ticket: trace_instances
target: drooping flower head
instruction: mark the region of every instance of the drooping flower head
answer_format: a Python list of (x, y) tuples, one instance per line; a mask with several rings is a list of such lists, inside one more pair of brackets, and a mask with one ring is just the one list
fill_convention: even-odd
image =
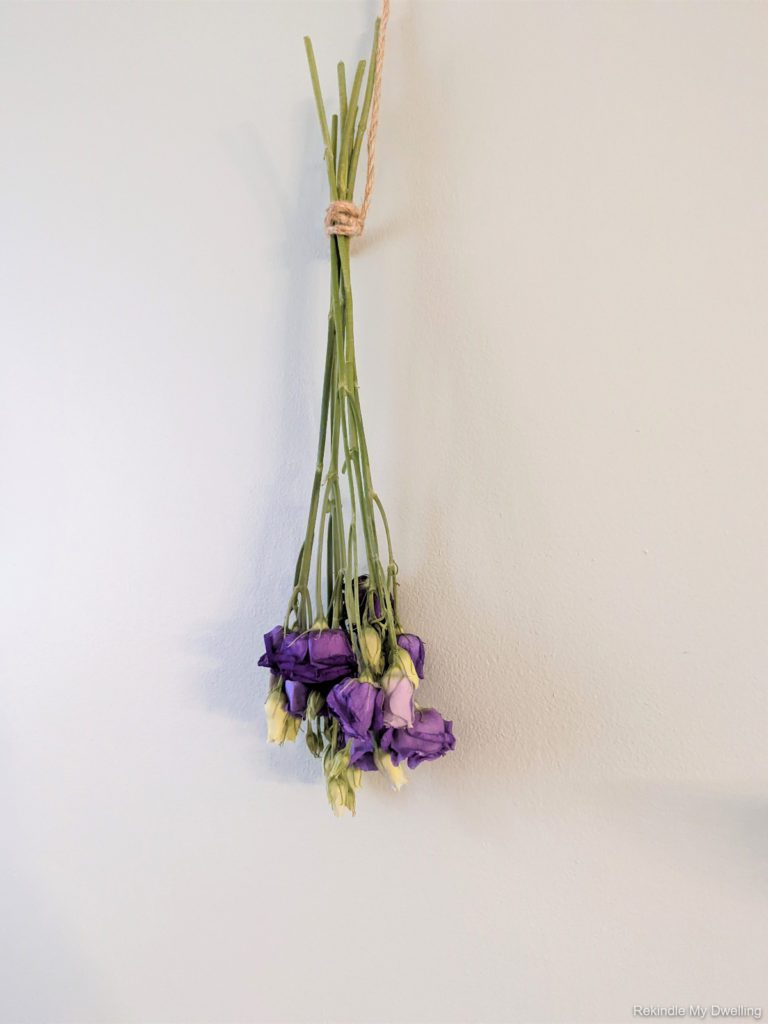
[(372, 683), (350, 678), (334, 686), (327, 695), (327, 703), (330, 710), (340, 723), (346, 740), (366, 740), (371, 729), (377, 690)]
[(410, 655), (404, 650), (399, 648), (391, 654), (390, 663), (380, 681), (382, 696), (379, 706), (377, 718), (377, 727), (380, 719), (381, 727), (402, 728), (412, 725), (413, 719), (413, 697), (415, 688), (420, 682)]
[(406, 759), (409, 768), (415, 768), (424, 761), (431, 761), (443, 756), (449, 751), (454, 749), (455, 743), (451, 722), (445, 720), (435, 709), (426, 708), (415, 711), (413, 725), (403, 728), (392, 728), (385, 730), (380, 739), (381, 749), (390, 753), (395, 765)]
[(268, 731), (268, 742), (282, 744), (287, 741), (291, 742), (295, 741), (300, 725), (300, 719), (289, 713), (286, 697), (282, 687), (278, 685), (271, 689), (265, 703), (265, 709)]
[(356, 668), (356, 661), (347, 633), (341, 629), (323, 629), (302, 633), (290, 632), (286, 633), (278, 625), (264, 636), (265, 652), (259, 660), (260, 666), (269, 668), (286, 679), (310, 685), (336, 682), (350, 675)]
[(349, 746), (335, 751), (328, 747), (324, 756), (324, 770), (328, 800), (335, 815), (340, 816), (349, 810), (354, 816), (356, 808), (355, 791), (360, 787), (362, 779), (361, 772), (350, 764)]

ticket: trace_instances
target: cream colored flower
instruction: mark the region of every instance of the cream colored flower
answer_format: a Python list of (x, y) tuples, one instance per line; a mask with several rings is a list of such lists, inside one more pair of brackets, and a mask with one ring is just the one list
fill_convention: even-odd
[(390, 664), (385, 675), (390, 672), (394, 674), (404, 674), (411, 682), (416, 689), (419, 685), (420, 680), (413, 661), (409, 653), (398, 646), (391, 655), (390, 660)]
[(359, 633), (359, 640), (364, 658), (376, 677), (380, 675), (384, 667), (381, 636), (378, 630), (371, 626), (367, 626)]
[(379, 770), (386, 775), (395, 790), (399, 790), (408, 782), (404, 764), (394, 765), (391, 756), (388, 752), (383, 752), (380, 748), (376, 747), (374, 754), (374, 759)]
[(344, 749), (333, 754), (327, 749), (324, 761), (324, 767), (328, 800), (335, 815), (339, 817), (348, 811), (355, 815), (356, 805), (355, 791), (360, 788), (362, 781), (362, 771), (350, 767), (350, 743)]
[(269, 692), (265, 705), (265, 709), (268, 731), (268, 741), (281, 744), (287, 741), (291, 742), (295, 741), (300, 725), (300, 719), (288, 713), (286, 697), (281, 687), (275, 687)]

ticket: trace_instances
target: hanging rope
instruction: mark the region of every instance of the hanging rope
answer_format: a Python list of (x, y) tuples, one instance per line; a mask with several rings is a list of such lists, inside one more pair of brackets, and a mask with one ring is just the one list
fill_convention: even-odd
[(329, 205), (325, 217), (325, 227), (327, 235), (359, 236), (363, 231), (372, 196), (375, 174), (375, 151), (379, 120), (382, 75), (387, 27), (390, 13), (390, 0), (382, 0), (379, 33), (375, 60), (374, 79), (367, 142), (367, 172), (363, 200), (360, 208), (350, 201), (337, 200)]

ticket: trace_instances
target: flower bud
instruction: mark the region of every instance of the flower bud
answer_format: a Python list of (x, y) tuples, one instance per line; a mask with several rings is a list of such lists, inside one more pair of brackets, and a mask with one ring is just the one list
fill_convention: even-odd
[(301, 721), (287, 712), (287, 702), (283, 688), (279, 686), (270, 690), (265, 705), (265, 711), (267, 722), (269, 742), (282, 744), (286, 741), (292, 742), (296, 739)]
[(394, 668), (398, 669), (409, 678), (415, 688), (419, 686), (419, 677), (412, 659), (409, 653), (405, 650), (398, 646), (390, 657), (390, 663), (388, 671)]
[(322, 750), (322, 743), (320, 739), (308, 723), (306, 734), (306, 744), (311, 754), (315, 757), (319, 757)]
[(316, 689), (311, 689), (309, 697), (307, 702), (306, 717), (308, 721), (312, 721), (318, 717), (323, 708), (325, 701), (323, 693)]
[(342, 816), (348, 809), (346, 795), (346, 788), (336, 779), (329, 779), (327, 782), (327, 793), (329, 802), (334, 814), (338, 817)]
[(334, 814), (339, 817), (349, 810), (354, 816), (356, 808), (355, 791), (360, 787), (362, 779), (362, 772), (350, 766), (350, 744), (343, 749), (330, 756), (326, 753), (324, 766), (328, 799)]
[(394, 765), (390, 754), (383, 751), (377, 747), (374, 752), (375, 761), (378, 768), (389, 780), (395, 790), (400, 790), (408, 781), (403, 764)]
[(375, 676), (379, 676), (383, 670), (384, 664), (381, 636), (378, 630), (371, 626), (366, 626), (361, 631), (359, 635), (359, 640), (364, 659), (371, 668)]

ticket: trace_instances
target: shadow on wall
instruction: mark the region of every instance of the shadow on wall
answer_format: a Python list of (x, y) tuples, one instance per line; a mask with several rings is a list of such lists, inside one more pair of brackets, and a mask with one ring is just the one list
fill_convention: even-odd
[[(410, 7), (399, 22), (397, 44), (404, 62), (388, 100), (388, 117), (398, 141), (391, 174), (412, 184), (382, 229), (375, 228), (355, 244), (361, 257), (369, 245), (381, 252), (383, 239), (402, 238), (398, 261), (411, 260), (412, 292), (397, 298), (398, 330), (382, 325), (382, 342), (393, 348), (388, 367), (411, 366), (412, 372), (382, 380), (382, 385), (406, 402), (410, 416), (394, 418), (389, 452), (407, 452), (415, 471), (399, 475), (397, 494), (384, 495), (397, 536), (403, 532), (423, 537), (419, 557), (402, 564), (400, 582), (406, 625), (425, 637), (428, 651), (427, 676), (419, 697), (454, 721), (458, 749), (432, 770), (444, 788), (491, 783), (509, 791), (509, 779), (557, 768), (589, 739), (590, 710), (572, 706), (577, 680), (559, 691), (539, 651), (524, 649), (515, 634), (514, 618), (507, 615), (513, 569), (493, 560), (491, 541), (515, 517), (508, 496), (536, 503), (536, 492), (514, 439), (518, 436), (504, 371), (495, 364), (494, 351), (514, 340), (492, 338), (466, 272), (466, 259), (482, 259), (482, 247), (469, 254), (464, 240), (449, 244), (452, 227), (435, 207), (429, 184), (452, 140), (443, 130), (460, 87), (449, 54), (443, 68), (430, 67), (418, 54), (420, 34), (409, 22), (419, 15)], [(296, 394), (297, 367), (307, 367), (307, 340), (315, 337), (326, 313), (309, 302), (313, 266), (327, 254), (320, 234), (309, 230), (327, 198), (318, 165), (315, 114), (308, 99), (303, 127), (305, 149), (300, 186), (286, 193), (267, 144), (252, 124), (226, 142), (259, 204), (269, 195), (278, 203), (285, 224), (276, 258), (291, 277), (272, 369), (272, 388), (284, 397), (272, 444), (274, 452), (303, 450), (307, 456), (300, 466), (277, 459), (270, 493), (253, 497), (264, 509), (264, 524), (251, 552), (250, 574), (254, 582), (243, 597), (241, 612), (201, 636), (198, 649), (213, 663), (202, 684), (208, 707), (253, 727), (258, 763), (280, 780), (317, 782), (317, 767), (302, 743), (280, 749), (267, 746), (263, 714), (266, 673), (255, 665), (262, 649), (262, 632), (281, 617), (293, 573), (285, 554), (297, 550), (296, 519), (285, 507), (304, 509), (308, 500), (315, 440), (313, 418), (291, 415), (295, 403), (317, 402), (319, 380), (303, 381), (307, 394)], [(490, 419), (493, 435), (504, 439), (504, 459), (486, 439)], [(439, 309), (426, 296), (423, 281), (434, 283)], [(472, 522), (477, 550), (468, 549), (467, 524)], [(397, 530), (397, 523), (416, 524), (417, 530)]]
[[(314, 396), (316, 388), (307, 354), (308, 339), (325, 333), (322, 315), (310, 304), (312, 268), (327, 253), (322, 235), (305, 230), (323, 207), (322, 180), (318, 178), (315, 113), (308, 100), (301, 132), (305, 141), (301, 180), (298, 189), (288, 191), (271, 158), (269, 145), (254, 124), (244, 125), (237, 135), (223, 140), (257, 204), (268, 196), (281, 212), (283, 226), (276, 240), (275, 260), (289, 282), (282, 312), (273, 321), (283, 326), (274, 339), (274, 357), (270, 362), (270, 389), (281, 398), (269, 444), (276, 456), (267, 474), (273, 481), (268, 494), (254, 493), (253, 500), (262, 510), (262, 527), (248, 558), (250, 585), (244, 595), (238, 613), (197, 637), (196, 650), (212, 662), (202, 682), (204, 700), (211, 709), (247, 724), (254, 732), (254, 744), (260, 766), (266, 765), (271, 775), (286, 781), (315, 781), (314, 764), (301, 743), (281, 749), (267, 745), (263, 708), (268, 674), (256, 664), (263, 649), (262, 633), (282, 618), (292, 580), (293, 564), (286, 564), (286, 553), (299, 550), (298, 524), (308, 501), (316, 442), (312, 418), (293, 414), (294, 408), (308, 409), (306, 392)], [(289, 455), (297, 451), (306, 452), (306, 459), (298, 466)], [(261, 385), (253, 381), (254, 401)]]

